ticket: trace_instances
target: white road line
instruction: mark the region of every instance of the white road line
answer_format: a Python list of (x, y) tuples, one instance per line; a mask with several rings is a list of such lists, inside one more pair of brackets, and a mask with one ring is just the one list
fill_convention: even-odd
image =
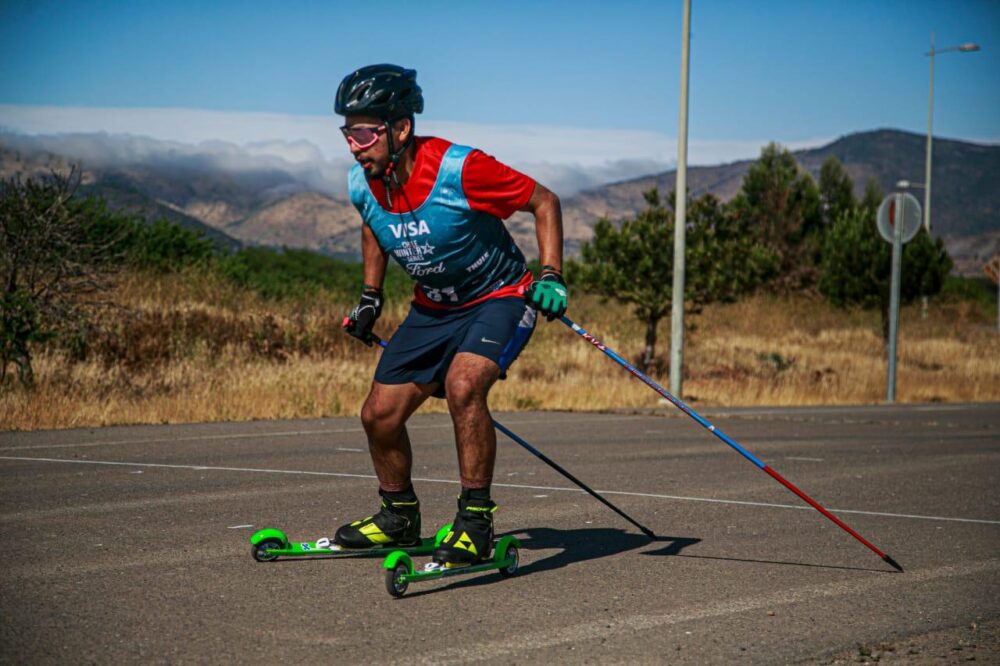
[(244, 529), (253, 527), (253, 524), (243, 524), (241, 525), (236, 525), (227, 527), (227, 529)]
[[(376, 475), (318, 471), (231, 467), (114, 461), (42, 458), (11, 456), (0, 456), (0, 460), (7, 460), (27, 462), (42, 462), (134, 467), (241, 472), (319, 476), (345, 478), (376, 479)], [(711, 498), (706, 498), (626, 491), (597, 489), (600, 494), (698, 502), (802, 510), (812, 510), (809, 506)], [(829, 508), (833, 513), (954, 522), (994, 525), (1000, 525), (1000, 520), (993, 520), (883, 512)], [(495, 487), (550, 491), (585, 492), (578, 488), (502, 483), (493, 483)], [(455, 484), (455, 479), (414, 478), (412, 480), (422, 482)]]
[(359, 448), (337, 447), (336, 451), (351, 452), (363, 452), (364, 450)]
[[(358, 427), (315, 430), (281, 431), (257, 433), (236, 433), (212, 435), (198, 435), (164, 438), (151, 438), (96, 441), (92, 442), (40, 444), (21, 446), (0, 446), (0, 452), (12, 452), (40, 449), (82, 448), (120, 445), (204, 441), (295, 437), (332, 434), (363, 433), (363, 428)], [(522, 421), (505, 421), (504, 424), (512, 426), (545, 424), (579, 423), (579, 417), (574, 419)], [(413, 430), (453, 428), (453, 424), (449, 421), (441, 424), (407, 424), (408, 429)], [(630, 416), (602, 415), (600, 420), (634, 418)]]
[(823, 462), (824, 459), (820, 458), (804, 457), (799, 457), (787, 456), (783, 459), (790, 460), (802, 461), (819, 462)]

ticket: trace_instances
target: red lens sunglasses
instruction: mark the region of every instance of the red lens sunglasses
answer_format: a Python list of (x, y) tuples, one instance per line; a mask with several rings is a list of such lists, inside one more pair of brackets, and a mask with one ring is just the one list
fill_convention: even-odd
[(377, 142), (380, 133), (386, 131), (386, 124), (376, 126), (341, 126), (340, 129), (348, 143), (353, 145), (362, 150), (369, 148)]

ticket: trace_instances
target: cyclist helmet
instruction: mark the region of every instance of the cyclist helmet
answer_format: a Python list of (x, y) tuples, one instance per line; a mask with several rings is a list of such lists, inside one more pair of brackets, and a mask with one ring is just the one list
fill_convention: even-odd
[(342, 115), (368, 115), (391, 121), (423, 112), (423, 98), (421, 89), (416, 82), (416, 71), (391, 64), (377, 64), (360, 68), (344, 78), (337, 91), (335, 103), (335, 113)]

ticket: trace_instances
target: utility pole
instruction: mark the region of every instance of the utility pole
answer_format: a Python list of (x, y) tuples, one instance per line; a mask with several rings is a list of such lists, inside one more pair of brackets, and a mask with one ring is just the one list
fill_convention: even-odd
[(930, 50), (927, 55), (929, 56), (929, 80), (926, 149), (924, 191), (924, 225), (926, 232), (930, 235), (931, 195), (932, 161), (933, 132), (932, 128), (933, 124), (934, 71), (935, 59), (935, 33), (932, 31)]
[(669, 380), (671, 392), (678, 397), (682, 395), (685, 271), (686, 190), (688, 120), (688, 98), (691, 0), (685, 0), (683, 13), (680, 106), (678, 136), (678, 154), (676, 175), (675, 218), (671, 331), (671, 342)]
[(930, 51), (924, 54), (929, 57), (929, 76), (926, 148), (925, 165), (924, 200), (924, 227), (929, 234), (931, 230), (931, 199), (932, 177), (933, 117), (935, 58), (937, 54), (956, 52), (963, 53), (980, 51), (980, 46), (972, 42), (968, 42), (958, 45), (937, 49), (935, 45), (935, 33), (931, 32)]

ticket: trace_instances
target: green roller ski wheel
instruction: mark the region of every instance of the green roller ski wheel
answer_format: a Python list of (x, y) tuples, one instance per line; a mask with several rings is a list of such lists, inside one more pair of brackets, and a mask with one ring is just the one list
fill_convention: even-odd
[(504, 577), (511, 577), (517, 572), (519, 565), (519, 544), (514, 537), (506, 536), (498, 543), (494, 553), (494, 560), (500, 564), (498, 571)]
[(448, 568), (441, 567), (419, 570), (415, 570), (412, 560), (408, 554), (400, 550), (391, 553), (383, 562), (385, 573), (385, 585), (389, 594), (397, 598), (403, 596), (411, 583), (494, 570), (498, 571), (503, 577), (510, 577), (517, 572), (519, 565), (519, 549), (522, 545), (516, 537), (507, 534), (495, 544), (493, 558), (480, 563), (462, 567)]
[(385, 570), (384, 580), (386, 589), (389, 594), (394, 597), (400, 597), (404, 595), (409, 585), (408, 577), (414, 573), (414, 566), (411, 558), (405, 552), (399, 551), (395, 551), (388, 556), (383, 563)]
[(289, 544), (287, 538), (283, 532), (274, 528), (266, 528), (257, 532), (250, 537), (251, 549), (251, 554), (254, 559), (259, 562), (273, 561), (278, 557), (277, 552), (288, 548)]

